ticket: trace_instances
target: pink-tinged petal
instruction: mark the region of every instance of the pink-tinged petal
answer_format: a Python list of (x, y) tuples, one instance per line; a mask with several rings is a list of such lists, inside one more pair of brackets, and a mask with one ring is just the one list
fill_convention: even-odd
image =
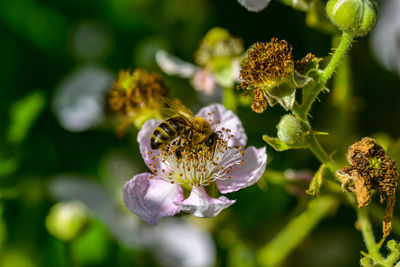
[(210, 95), (214, 94), (215, 89), (217, 85), (215, 80), (214, 77), (210, 71), (205, 70), (201, 69), (202, 70), (197, 71), (192, 81), (193, 85), (196, 90), (201, 91), (206, 94)]
[(189, 212), (196, 216), (201, 217), (213, 217), (217, 215), (224, 209), (236, 202), (235, 200), (230, 200), (227, 198), (222, 196), (218, 198), (211, 198), (202, 186), (194, 186), (189, 197), (183, 201), (175, 201), (174, 203), (184, 211)]
[(234, 166), (229, 174), (232, 178), (225, 180), (217, 180), (217, 185), (221, 193), (223, 194), (236, 191), (254, 184), (258, 181), (264, 172), (266, 167), (267, 158), (266, 149), (265, 147), (258, 149), (252, 146), (245, 149), (244, 154), (244, 161), (242, 165), (238, 165)]
[(152, 225), (157, 225), (162, 216), (172, 216), (178, 213), (181, 209), (173, 203), (182, 201), (184, 197), (182, 188), (178, 185), (174, 184), (170, 184), (164, 181), (155, 178), (149, 179), (150, 173), (143, 173), (133, 177), (133, 178), (126, 183), (123, 192), (124, 201), (129, 210), (139, 216), (143, 220)]
[(211, 119), (213, 124), (216, 123), (216, 131), (220, 130), (223, 128), (231, 130), (231, 133), (234, 137), (229, 140), (228, 145), (231, 146), (236, 145), (241, 146), (245, 146), (247, 142), (247, 136), (245, 132), (241, 122), (237, 115), (230, 110), (225, 109), (224, 105), (217, 104), (213, 104), (203, 108), (198, 112), (197, 116), (200, 116), (208, 120)]
[(161, 120), (152, 119), (145, 122), (142, 127), (138, 134), (137, 139), (138, 142), (140, 147), (140, 150), (142, 157), (146, 164), (150, 169), (154, 169), (153, 163), (157, 165), (157, 169), (161, 168), (161, 164), (159, 161), (158, 163), (153, 161), (152, 156), (159, 153), (157, 150), (152, 150), (150, 144), (150, 142), (151, 136), (155, 129), (161, 122)]

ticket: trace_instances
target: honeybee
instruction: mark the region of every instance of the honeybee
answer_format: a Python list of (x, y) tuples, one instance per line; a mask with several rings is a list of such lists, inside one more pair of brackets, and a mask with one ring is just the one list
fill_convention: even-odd
[[(175, 101), (164, 98), (163, 99), (169, 107), (169, 108), (163, 110), (163, 112), (168, 118), (159, 124), (155, 129), (151, 137), (150, 143), (152, 149), (159, 149), (164, 147), (177, 137), (181, 137), (177, 143), (179, 145), (182, 138), (189, 143), (200, 149), (204, 145), (208, 147), (213, 147), (218, 139), (218, 134), (214, 132), (209, 122), (205, 119), (194, 115), (191, 111), (181, 104)], [(179, 149), (177, 149), (177, 156), (179, 159)]]

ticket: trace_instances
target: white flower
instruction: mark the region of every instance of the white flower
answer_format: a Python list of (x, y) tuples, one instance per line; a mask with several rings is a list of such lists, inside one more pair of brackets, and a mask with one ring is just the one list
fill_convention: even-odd
[[(243, 148), (246, 144), (247, 138), (239, 118), (231, 111), (218, 104), (214, 104), (202, 109), (197, 115), (206, 119), (216, 126), (214, 131), (219, 133), (220, 138), (215, 146), (198, 152), (183, 151), (179, 159), (172, 150), (154, 151), (150, 149), (150, 137), (154, 130), (159, 124), (159, 120), (150, 120), (144, 124), (138, 135), (138, 140), (142, 157), (153, 173), (142, 173), (135, 176), (124, 185), (124, 201), (129, 210), (151, 225), (156, 225), (163, 216), (172, 216), (183, 210), (191, 213), (199, 217), (212, 217), (235, 202), (223, 196), (214, 199), (208, 195), (204, 187), (215, 182), (222, 194), (232, 192), (256, 183), (263, 173), (266, 166), (267, 156), (265, 147), (258, 149), (254, 147)], [(192, 190), (189, 197), (184, 200), (183, 188)]]

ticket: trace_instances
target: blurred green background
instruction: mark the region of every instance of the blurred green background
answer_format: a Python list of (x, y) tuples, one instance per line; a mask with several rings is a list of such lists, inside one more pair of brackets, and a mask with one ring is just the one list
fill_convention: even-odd
[[(122, 139), (117, 138), (116, 127), (118, 123), (106, 107), (105, 95), (118, 70), (137, 67), (159, 71), (153, 56), (158, 49), (163, 49), (191, 63), (199, 41), (210, 28), (217, 26), (228, 29), (233, 35), (243, 38), (246, 47), (257, 41), (267, 41), (274, 37), (286, 40), (293, 45), (295, 58), (300, 58), (310, 52), (321, 57), (327, 56), (332, 46), (332, 36), (307, 27), (304, 13), (274, 1), (262, 12), (250, 13), (234, 0), (104, 0), (98, 1), (0, 0), (0, 56), (1, 62), (0, 85), (0, 267), (55, 266), (255, 266), (255, 251), (269, 241), (292, 218), (303, 210), (310, 197), (295, 193), (285, 181), (264, 179), (260, 184), (228, 195), (238, 202), (214, 219), (197, 219), (190, 215), (162, 219), (164, 225), (150, 227), (128, 212), (121, 200), (123, 184), (134, 175), (146, 170), (136, 143), (137, 130), (131, 127)], [(388, 146), (395, 146), (400, 133), (400, 78), (379, 66), (373, 56), (368, 37), (355, 42), (350, 56), (352, 88), (344, 109), (335, 99), (342, 99), (338, 92), (320, 96), (321, 103), (316, 103), (312, 111), (314, 129), (332, 133), (319, 139), (342, 163), (347, 146), (363, 136), (376, 136)], [(360, 233), (354, 227), (356, 217), (353, 209), (342, 204), (312, 232), (285, 260), (283, 266), (359, 266), (360, 250), (365, 250)], [(83, 212), (88, 221), (77, 237), (65, 242), (56, 238), (47, 231), (45, 222), (51, 208), (58, 201), (78, 200), (86, 205)], [(262, 134), (276, 135), (276, 126), (284, 112), (278, 105), (261, 115), (253, 113), (247, 106), (237, 110), (249, 137), (249, 145), (263, 146)], [(280, 174), (288, 169), (316, 171), (319, 162), (307, 151), (303, 150), (278, 153), (267, 147), (270, 164), (266, 167)], [(201, 106), (198, 96), (187, 80), (163, 75), (172, 96), (179, 98), (196, 112)], [(185, 234), (191, 237), (186, 247), (173, 244), (185, 241)], [(400, 238), (399, 224), (392, 233), (393, 238)], [(380, 219), (375, 221), (376, 233), (380, 234)], [(181, 232), (181, 237), (169, 236), (175, 231)], [(304, 189), (308, 185), (300, 182), (299, 188)], [(61, 226), (65, 231), (74, 226)], [(188, 246), (195, 250), (186, 252)]]

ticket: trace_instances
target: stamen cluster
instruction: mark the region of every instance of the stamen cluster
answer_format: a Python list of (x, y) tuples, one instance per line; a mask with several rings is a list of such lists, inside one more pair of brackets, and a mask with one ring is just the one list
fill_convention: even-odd
[[(218, 133), (218, 138), (213, 146), (209, 147), (204, 145), (195, 145), (183, 137), (179, 137), (171, 142), (170, 144), (160, 150), (158, 155), (150, 151), (151, 158), (154, 163), (150, 166), (155, 178), (163, 180), (172, 184), (176, 183), (185, 186), (207, 186), (217, 180), (225, 180), (231, 178), (230, 173), (232, 169), (235, 165), (242, 165), (244, 156), (243, 147), (228, 145), (230, 139), (234, 137), (229, 129), (222, 128)], [(158, 167), (161, 163), (164, 167), (162, 168)]]
[(160, 98), (167, 95), (167, 90), (159, 74), (155, 73), (149, 73), (142, 69), (137, 69), (132, 72), (128, 70), (121, 70), (118, 74), (116, 81), (113, 84), (109, 92), (108, 101), (110, 108), (114, 111), (124, 115), (135, 115), (140, 109), (147, 108), (151, 109), (160, 107), (161, 103)]

